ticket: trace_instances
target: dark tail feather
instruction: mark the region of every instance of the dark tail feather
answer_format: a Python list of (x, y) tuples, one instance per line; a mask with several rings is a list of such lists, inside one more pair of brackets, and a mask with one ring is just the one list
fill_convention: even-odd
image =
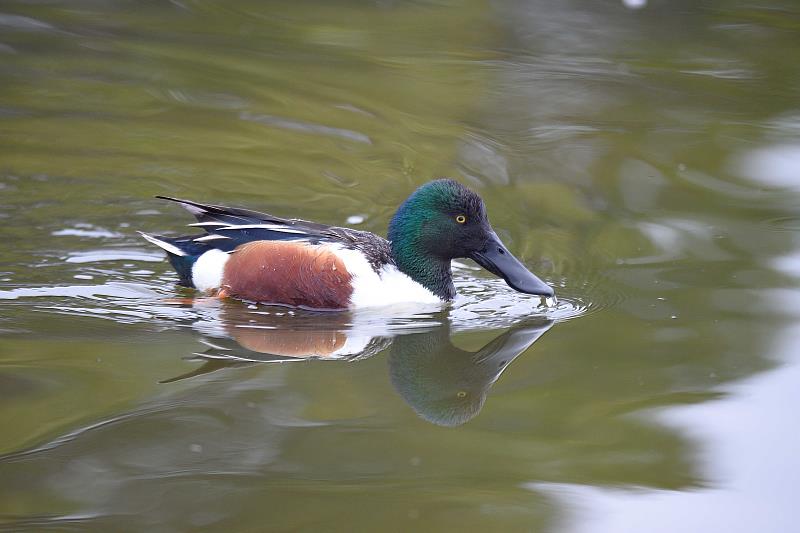
[(156, 198), (176, 202), (196, 217), (199, 222), (218, 221), (230, 224), (256, 223), (263, 222), (279, 224), (287, 224), (287, 220), (264, 213), (246, 209), (229, 207), (211, 204), (207, 204), (166, 196), (157, 195)]

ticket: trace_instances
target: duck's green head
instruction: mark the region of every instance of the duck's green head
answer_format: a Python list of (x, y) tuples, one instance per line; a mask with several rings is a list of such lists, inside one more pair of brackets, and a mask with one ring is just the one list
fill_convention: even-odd
[(443, 299), (450, 301), (455, 295), (449, 261), (456, 258), (470, 258), (489, 271), (501, 277), (514, 289), (521, 292), (549, 297), (554, 294), (552, 289), (532, 273), (508, 251), (490, 225), (483, 200), (479, 196), (456, 181), (449, 179), (440, 179), (421, 186), (400, 206), (390, 223), (388, 237), (391, 242), (394, 259), (399, 269)]

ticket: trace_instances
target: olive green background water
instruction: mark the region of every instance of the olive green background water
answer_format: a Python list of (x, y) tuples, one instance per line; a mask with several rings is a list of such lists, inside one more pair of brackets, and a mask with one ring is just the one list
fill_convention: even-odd
[[(0, 10), (0, 531), (366, 531), (789, 532), (795, 529), (799, 462), (800, 340), (800, 8), (795, 1), (739, 0), (621, 2), (611, 1), (266, 2), (6, 1)], [(190, 299), (158, 251), (137, 237), (135, 230), (181, 232), (189, 214), (151, 198), (157, 193), (238, 205), (384, 233), (394, 208), (419, 184), (439, 175), (453, 176), (483, 195), (495, 228), (512, 251), (558, 290), (559, 305), (541, 309), (482, 272), (458, 267), (459, 302), (445, 311), (321, 316)], [(236, 330), (345, 334), (364, 326), (389, 346), (362, 360), (217, 365), (190, 358), (196, 353), (244, 350)], [(498, 376), (472, 356), (494, 338), (532, 329), (540, 337)]]

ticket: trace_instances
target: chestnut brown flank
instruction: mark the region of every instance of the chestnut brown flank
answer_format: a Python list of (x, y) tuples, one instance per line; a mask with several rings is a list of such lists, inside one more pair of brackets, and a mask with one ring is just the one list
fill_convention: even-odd
[(352, 277), (339, 257), (323, 247), (301, 243), (273, 241), (254, 241), (236, 248), (225, 266), (221, 290), (229, 296), (259, 302), (328, 309), (340, 309), (348, 307), (353, 290), (351, 283)]

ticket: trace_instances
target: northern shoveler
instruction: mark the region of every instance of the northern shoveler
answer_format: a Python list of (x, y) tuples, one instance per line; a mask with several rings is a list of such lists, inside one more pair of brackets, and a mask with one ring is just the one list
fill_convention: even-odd
[(487, 270), (501, 277), (516, 291), (548, 297), (554, 296), (553, 289), (539, 279), (508, 251), (490, 225), (483, 200), (478, 195), (454, 180), (440, 179), (421, 186), (400, 206), (390, 222), (387, 240), (369, 232), (293, 219), (284, 219), (256, 211), (205, 204), (163, 196), (157, 197), (179, 203), (197, 218), (198, 222), (190, 225), (204, 229), (206, 234), (173, 238), (141, 233), (144, 238), (165, 250), (183, 284), (216, 294), (245, 300), (318, 309), (338, 309), (388, 305), (398, 303), (431, 303), (451, 301), (456, 295), (451, 272), (451, 259), (470, 258)]

